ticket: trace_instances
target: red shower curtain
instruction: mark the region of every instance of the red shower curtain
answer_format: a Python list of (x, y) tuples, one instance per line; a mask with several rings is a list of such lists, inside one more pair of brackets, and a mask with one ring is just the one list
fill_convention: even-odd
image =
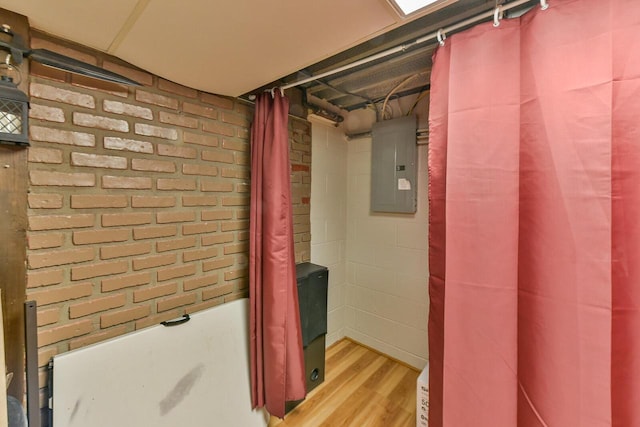
[(448, 38), (435, 55), (432, 76), (429, 159), (430, 181), (430, 427), (617, 426), (640, 426), (640, 53), (640, 3), (636, 0), (551, 0), (549, 9), (533, 11), (518, 19), (504, 20), (497, 29), (490, 22)]
[(259, 96), (256, 101), (254, 120), (251, 131), (251, 165), (250, 248), (249, 272), (250, 276), (250, 332), (252, 403), (254, 408), (266, 406), (268, 413), (283, 418), (285, 409), (285, 401), (303, 399), (306, 393), (303, 355), (296, 280), (293, 235), (288, 134), (288, 99), (275, 90), (274, 96), (267, 92)]

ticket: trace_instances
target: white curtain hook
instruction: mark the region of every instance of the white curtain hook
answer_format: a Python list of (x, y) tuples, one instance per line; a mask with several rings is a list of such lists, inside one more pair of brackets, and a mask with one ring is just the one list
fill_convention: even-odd
[(438, 30), (436, 36), (437, 40), (441, 47), (445, 45), (446, 35), (443, 31), (442, 27), (441, 29)]
[(503, 6), (499, 5), (495, 8), (494, 15), (494, 19), (493, 26), (495, 27), (499, 27), (500, 23), (500, 20), (503, 18), (502, 7)]
[(281, 96), (282, 97), (286, 96), (284, 94), (284, 89), (281, 87), (279, 87), (280, 92)]
[(270, 90), (270, 94), (271, 94), (273, 100), (275, 97), (275, 87)]
[(540, 4), (541, 10), (545, 10), (548, 9), (549, 5), (547, 2), (547, 0), (540, 0)]

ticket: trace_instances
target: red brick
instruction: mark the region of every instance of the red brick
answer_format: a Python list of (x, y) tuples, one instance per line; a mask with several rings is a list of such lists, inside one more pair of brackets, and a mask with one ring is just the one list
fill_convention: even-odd
[(202, 303), (190, 305), (191, 306), (186, 307), (186, 313), (189, 314), (195, 313), (201, 311), (220, 305), (224, 302), (223, 298), (218, 298), (216, 299), (211, 299)]
[(162, 255), (155, 255), (139, 258), (133, 259), (133, 269), (137, 271), (138, 270), (146, 269), (169, 265), (174, 264), (177, 260), (176, 254), (166, 254)]
[(100, 324), (101, 328), (106, 328), (146, 317), (150, 314), (150, 306), (139, 306), (123, 310), (120, 310), (109, 313), (102, 314), (100, 317)]
[(150, 108), (145, 107), (141, 107), (137, 105), (126, 104), (123, 102), (116, 101), (112, 101), (106, 98), (102, 103), (102, 109), (107, 112), (117, 114), (121, 114), (127, 116), (136, 117), (142, 119), (153, 120), (153, 113)]
[(250, 157), (247, 155), (236, 152), (235, 154), (236, 164), (239, 165), (248, 166), (249, 164)]
[(42, 347), (50, 344), (90, 333), (93, 329), (92, 322), (89, 318), (78, 322), (75, 322), (47, 329), (41, 330), (38, 333), (38, 345)]
[(201, 180), (200, 190), (204, 192), (233, 192), (233, 183), (230, 182), (220, 181)]
[(154, 152), (153, 145), (151, 142), (128, 139), (115, 137), (104, 137), (103, 144), (106, 149), (135, 152), (144, 153), (150, 154)]
[(222, 232), (240, 230), (245, 230), (249, 228), (249, 222), (247, 221), (226, 221), (222, 223)]
[(201, 239), (201, 246), (207, 246), (224, 243), (228, 243), (233, 241), (234, 237), (232, 233), (226, 233), (222, 234), (218, 234), (202, 236)]
[(144, 91), (137, 89), (135, 95), (135, 100), (141, 102), (169, 108), (176, 110), (178, 109), (178, 100), (174, 98), (152, 93)]
[(65, 123), (65, 115), (63, 110), (59, 108), (47, 106), (36, 104), (32, 102), (29, 109), (29, 119), (38, 119), (52, 122), (61, 123)]
[(225, 98), (211, 94), (205, 93), (201, 93), (201, 100), (206, 103), (225, 109), (232, 110), (234, 105), (233, 99)]
[(71, 153), (71, 164), (74, 166), (80, 166), (96, 168), (123, 169), (127, 169), (127, 159), (123, 157), (91, 154), (74, 152), (75, 153)]
[(143, 289), (138, 290), (134, 291), (133, 296), (133, 301), (136, 303), (142, 302), (157, 298), (174, 294), (177, 292), (177, 283), (173, 282), (175, 283), (170, 283), (161, 285), (157, 285)]
[(246, 183), (237, 183), (236, 186), (236, 192), (239, 193), (246, 193), (250, 192), (250, 188), (251, 190), (250, 184)]
[(186, 222), (195, 221), (196, 216), (194, 211), (180, 211), (176, 212), (158, 212), (156, 215), (156, 223), (160, 224), (167, 223)]
[(246, 231), (242, 231), (238, 233), (238, 241), (248, 241), (250, 237), (250, 234), (248, 230)]
[(143, 285), (151, 283), (151, 277), (150, 272), (142, 272), (138, 273), (115, 277), (114, 278), (102, 279), (101, 284), (101, 291), (105, 292)]
[(106, 214), (102, 214), (101, 219), (102, 227), (122, 226), (129, 225), (138, 225), (147, 224), (151, 223), (152, 219), (152, 214), (147, 212), (134, 213), (122, 213)]
[(29, 229), (33, 231), (38, 231), (60, 229), (69, 229), (74, 228), (93, 227), (95, 220), (95, 216), (91, 214), (78, 214), (74, 215), (53, 215), (31, 216), (29, 218)]
[[(91, 283), (80, 283), (76, 284), (47, 288), (29, 293), (29, 298), (35, 300), (39, 307), (51, 304), (86, 297), (91, 295), (93, 287)], [(42, 342), (38, 344), (42, 346)]]
[(207, 260), (202, 262), (202, 270), (205, 272), (213, 270), (216, 270), (232, 266), (234, 265), (234, 259), (230, 257), (214, 260)]
[(141, 84), (147, 86), (153, 85), (153, 76), (147, 72), (127, 66), (119, 64), (109, 61), (104, 61), (102, 67), (108, 70), (124, 76)]
[(176, 205), (176, 201), (175, 197), (171, 196), (132, 196), (132, 207), (137, 208), (152, 208), (173, 207)]
[(34, 209), (57, 209), (62, 208), (63, 204), (63, 196), (59, 194), (42, 194), (28, 193), (28, 200), (29, 208)]
[(129, 132), (129, 125), (126, 121), (118, 119), (114, 119), (106, 117), (77, 112), (73, 112), (73, 122), (75, 125), (119, 132)]
[(235, 292), (224, 296), (224, 302), (227, 303), (232, 301), (241, 299), (246, 298), (248, 298), (248, 291), (242, 291), (238, 292)]
[(67, 73), (59, 69), (55, 69), (36, 62), (34, 62), (30, 65), (30, 69), (29, 71), (31, 75), (47, 79), (54, 80), (61, 82), (66, 82)]
[(197, 157), (197, 152), (194, 148), (188, 147), (177, 146), (164, 144), (158, 144), (157, 146), (158, 154), (161, 156), (177, 157), (181, 158), (194, 159)]
[(229, 210), (211, 210), (207, 211), (201, 211), (201, 221), (208, 221), (228, 219), (233, 219), (233, 211)]
[(164, 91), (172, 93), (178, 95), (190, 98), (196, 98), (198, 94), (197, 90), (174, 83), (170, 81), (162, 79), (158, 79), (158, 88)]
[(228, 136), (234, 136), (235, 134), (234, 127), (217, 121), (204, 121), (202, 127), (203, 131), (221, 135)]
[(41, 48), (50, 50), (66, 56), (71, 57), (80, 61), (88, 63), (92, 65), (97, 65), (97, 59), (94, 55), (76, 50), (42, 38), (34, 34), (31, 39), (31, 48), (36, 49)]
[(221, 176), (225, 178), (230, 178), (247, 179), (247, 181), (250, 177), (250, 171), (244, 168), (243, 169), (235, 168), (222, 168), (221, 171)]
[(307, 165), (305, 165), (295, 164), (291, 166), (291, 170), (294, 172), (302, 171), (303, 172), (309, 172), (310, 170), (309, 166)]
[(28, 242), (28, 246), (31, 250), (51, 248), (58, 247), (62, 246), (64, 242), (64, 235), (61, 233), (55, 233), (35, 234), (31, 233), (27, 236)]
[(234, 163), (234, 158), (233, 153), (228, 152), (216, 151), (210, 151), (206, 150), (201, 152), (201, 156), (202, 160), (215, 162), (226, 163), (230, 163), (230, 164)]
[(124, 208), (128, 206), (128, 201), (126, 196), (122, 195), (106, 195), (87, 194), (83, 195), (71, 195), (71, 207), (75, 209), (84, 209), (107, 208)]
[(97, 313), (103, 311), (124, 306), (126, 302), (125, 294), (119, 294), (111, 296), (97, 298), (87, 301), (71, 305), (69, 308), (69, 318), (73, 319)]
[(183, 105), (183, 112), (191, 114), (196, 115), (214, 120), (218, 118), (218, 113), (215, 109), (198, 104), (196, 104), (185, 102)]
[(60, 164), (62, 163), (62, 151), (58, 149), (54, 149), (34, 147), (30, 147), (28, 151), (28, 161), (32, 163)]
[(195, 164), (183, 164), (182, 169), (183, 174), (188, 175), (213, 176), (217, 176), (218, 172), (218, 168), (215, 166), (211, 166)]
[(166, 161), (155, 160), (145, 159), (132, 159), (132, 169), (138, 171), (160, 172), (167, 173), (174, 173), (176, 170), (176, 166), (174, 162)]
[(183, 249), (190, 248), (195, 246), (197, 242), (195, 237), (186, 237), (182, 238), (156, 242), (156, 252), (164, 252), (172, 250)]
[(182, 228), (183, 235), (188, 235), (209, 233), (216, 232), (219, 225), (215, 222), (205, 222), (203, 223), (187, 224), (183, 225), (183, 230)]
[(224, 273), (224, 279), (225, 281), (229, 281), (234, 280), (240, 278), (247, 277), (248, 273), (248, 271), (245, 267), (245, 269), (238, 270), (228, 271)]
[[(27, 276), (27, 288), (33, 288), (52, 285), (61, 283), (64, 279), (64, 270), (60, 269), (55, 270), (39, 271), (28, 271)], [(31, 292), (28, 294), (31, 295)]]
[(232, 124), (244, 127), (248, 127), (249, 126), (249, 122), (246, 117), (247, 116), (243, 116), (228, 112), (223, 112), (222, 115), (222, 121), (226, 123)]
[(215, 274), (211, 274), (200, 276), (194, 278), (188, 279), (183, 280), (183, 291), (189, 291), (207, 286), (214, 285), (218, 282), (218, 275), (216, 272)]
[(242, 243), (240, 244), (232, 245), (228, 245), (224, 246), (224, 254), (226, 255), (240, 253), (244, 253), (248, 252), (249, 248), (247, 243)]
[(191, 191), (196, 189), (196, 181), (193, 179), (180, 179), (158, 178), (157, 181), (157, 189), (170, 191), (172, 190)]
[(250, 215), (250, 210), (248, 209), (236, 209), (235, 211), (236, 215), (236, 219), (249, 219)]
[(152, 248), (150, 243), (130, 243), (132, 244), (119, 245), (103, 247), (100, 248), (100, 259), (109, 259), (139, 255), (147, 254), (151, 253)]
[(199, 206), (213, 206), (217, 205), (217, 196), (182, 196), (182, 205), (186, 207)]
[(216, 147), (218, 146), (218, 137), (209, 135), (196, 134), (187, 132), (183, 132), (183, 140), (185, 143), (201, 145), (201, 146)]
[(110, 339), (118, 336), (123, 335), (129, 331), (128, 327), (124, 325), (112, 328), (110, 328), (101, 332), (93, 333), (91, 335), (79, 338), (73, 339), (69, 342), (69, 350), (73, 350)]
[(178, 133), (176, 129), (170, 128), (161, 127), (147, 124), (136, 123), (134, 127), (135, 133), (139, 135), (155, 137), (172, 140), (177, 140), (178, 136)]
[(214, 247), (210, 248), (200, 249), (195, 250), (187, 251), (182, 252), (183, 258), (183, 262), (188, 262), (200, 260), (210, 258), (215, 258), (218, 254), (218, 249)]
[(35, 141), (39, 141), (87, 147), (95, 147), (95, 136), (91, 134), (61, 130), (31, 125), (29, 128), (30, 138)]
[(128, 271), (129, 263), (126, 259), (122, 261), (116, 261), (97, 263), (85, 266), (73, 267), (71, 270), (71, 280), (75, 281), (78, 280), (82, 280), (97, 277), (124, 273)]
[(84, 248), (80, 249), (56, 250), (48, 252), (32, 252), (28, 254), (29, 266), (31, 268), (51, 267), (55, 265), (61, 265), (79, 263), (77, 262), (91, 261), (95, 256), (94, 248)]
[(218, 297), (227, 294), (231, 293), (234, 289), (232, 284), (226, 283), (227, 284), (216, 285), (210, 288), (202, 290), (202, 300), (206, 300)]
[(197, 297), (195, 293), (191, 293), (189, 294), (183, 294), (163, 299), (157, 302), (157, 311), (162, 312), (170, 310), (179, 307), (195, 303)]
[(177, 233), (177, 226), (168, 225), (166, 226), (159, 226), (136, 228), (133, 230), (134, 234), (134, 239), (137, 240), (155, 238), (175, 236)]
[(37, 310), (37, 326), (40, 327), (56, 323), (59, 321), (60, 315), (60, 309), (56, 307), (57, 308), (53, 308), (45, 310)]
[(60, 186), (83, 187), (91, 187), (96, 185), (95, 174), (83, 173), (70, 173), (47, 171), (29, 171), (30, 183), (35, 186)]
[(167, 312), (166, 312), (152, 316), (148, 316), (137, 321), (136, 321), (135, 325), (136, 331), (150, 326), (154, 326), (160, 324), (161, 322), (176, 319), (181, 316), (182, 310), (172, 310)]
[(223, 139), (223, 142), (222, 147), (229, 150), (245, 152), (249, 150), (249, 146), (248, 142), (235, 140)]
[(159, 111), (159, 120), (161, 123), (190, 128), (194, 129), (198, 129), (198, 120), (194, 118), (186, 116), (180, 114), (176, 114), (163, 111)]
[(222, 200), (222, 205), (225, 206), (248, 206), (250, 203), (250, 198), (248, 197), (224, 197)]
[(77, 86), (95, 91), (105, 92), (106, 93), (123, 98), (127, 98), (129, 94), (129, 87), (125, 85), (93, 78), (84, 76), (77, 74), (70, 74), (71, 84)]
[(152, 179), (147, 177), (134, 177), (112, 176), (102, 176), (102, 188), (109, 189), (152, 189)]
[(95, 101), (93, 96), (48, 85), (32, 82), (30, 85), (30, 93), (32, 97), (40, 98), (64, 103), (77, 106), (95, 109)]
[(196, 273), (196, 264), (188, 264), (186, 265), (181, 265), (167, 268), (159, 269), (157, 272), (157, 281), (164, 281), (174, 279), (179, 277), (183, 277), (193, 275)]
[(95, 230), (77, 231), (73, 232), (73, 243), (76, 245), (94, 244), (101, 243), (120, 242), (127, 241), (130, 237), (131, 234), (129, 230), (123, 229), (117, 230)]

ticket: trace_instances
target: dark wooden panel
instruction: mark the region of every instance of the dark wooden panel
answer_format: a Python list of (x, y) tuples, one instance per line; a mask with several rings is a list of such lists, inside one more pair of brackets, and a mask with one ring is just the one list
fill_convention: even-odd
[[(27, 149), (0, 144), (0, 285), (3, 300), (6, 361), (9, 371), (15, 373), (8, 393), (22, 401), (24, 393), (24, 306), (26, 290), (26, 244), (28, 173), (27, 168)], [(28, 45), (29, 42), (29, 25), (26, 17), (0, 8), (0, 24), (9, 24), (16, 35), (20, 34)], [(24, 61), (20, 68), (22, 75), (20, 89), (27, 93), (29, 77), (28, 61)]]

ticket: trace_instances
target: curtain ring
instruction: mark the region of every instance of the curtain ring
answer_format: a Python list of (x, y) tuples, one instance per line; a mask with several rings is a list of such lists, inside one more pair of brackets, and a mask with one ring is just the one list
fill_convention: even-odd
[(275, 87), (271, 89), (270, 92), (272, 99), (276, 98), (275, 97)]
[(279, 92), (280, 90), (281, 97), (282, 97), (286, 96), (284, 94), (284, 89), (281, 87), (279, 87)]
[(503, 6), (499, 5), (495, 8), (494, 15), (493, 26), (495, 27), (499, 27), (500, 23), (500, 21), (503, 17), (502, 7)]
[(445, 45), (446, 35), (443, 30), (442, 28), (438, 30), (436, 36), (438, 42), (440, 46), (444, 46)]
[(547, 2), (547, 0), (540, 0), (540, 4), (541, 10), (545, 10), (548, 9), (549, 5)]

